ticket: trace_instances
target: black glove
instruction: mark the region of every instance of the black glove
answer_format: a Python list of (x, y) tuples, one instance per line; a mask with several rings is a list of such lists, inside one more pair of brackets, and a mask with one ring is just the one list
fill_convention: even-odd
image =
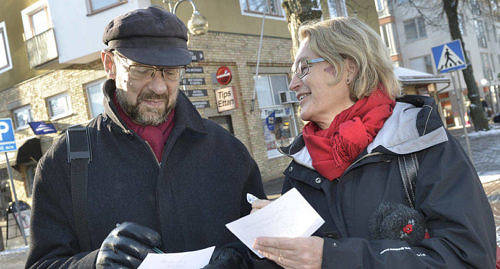
[(231, 243), (224, 246), (215, 250), (211, 258), (210, 263), (206, 266), (202, 269), (231, 269), (235, 268), (248, 269), (249, 267), (248, 250), (244, 244), (237, 242), (239, 243)]
[(137, 268), (148, 254), (154, 252), (151, 248), (160, 246), (161, 242), (161, 238), (158, 233), (148, 228), (135, 223), (126, 222), (117, 226), (107, 237), (103, 242), (97, 256), (96, 264), (96, 268)]

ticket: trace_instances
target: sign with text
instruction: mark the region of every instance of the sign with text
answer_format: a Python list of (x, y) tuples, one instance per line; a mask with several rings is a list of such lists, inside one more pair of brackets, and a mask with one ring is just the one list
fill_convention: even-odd
[(17, 148), (15, 140), (14, 131), (12, 121), (10, 118), (3, 118), (1, 119), (0, 120), (0, 152), (15, 151)]
[(189, 66), (185, 68), (187, 74), (188, 73), (202, 73), (204, 72), (203, 67), (193, 66)]
[(205, 78), (183, 78), (180, 83), (180, 85), (205, 85)]
[(236, 95), (235, 97), (234, 88), (232, 87), (229, 87), (225, 88), (219, 89), (215, 91), (216, 99), (217, 109), (219, 113), (237, 108)]
[(192, 101), (192, 104), (198, 109), (205, 108), (209, 108), (210, 106), (209, 101)]
[(185, 93), (188, 97), (203, 97), (208, 96), (207, 90), (205, 89), (199, 89), (195, 90), (186, 90)]
[(57, 129), (55, 127), (51, 122), (41, 121), (34, 121), (28, 123), (35, 135), (40, 135), (52, 133), (57, 133)]
[(191, 52), (192, 61), (195, 62), (203, 61), (204, 59), (204, 55), (203, 51), (193, 50), (189, 50), (190, 54)]

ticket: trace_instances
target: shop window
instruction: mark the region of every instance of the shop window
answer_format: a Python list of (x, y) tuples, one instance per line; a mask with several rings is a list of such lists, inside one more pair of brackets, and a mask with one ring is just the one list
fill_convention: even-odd
[(102, 113), (103, 113), (104, 109), (103, 103), (104, 97), (103, 91), (102, 90), (102, 86), (105, 80), (99, 80), (101, 81), (94, 82), (87, 85), (86, 84), (86, 89), (89, 106), (91, 117), (93, 118), (97, 116)]
[(0, 22), (0, 73), (2, 73), (8, 70), (12, 69), (12, 64), (9, 47), (5, 22)]
[(255, 78), (255, 84), (259, 106), (261, 110), (261, 117), (264, 137), (268, 158), (274, 158), (282, 155), (278, 152), (278, 147), (285, 146), (291, 143), (298, 132), (297, 127), (293, 103), (297, 102), (294, 92), (288, 91), (288, 82), (287, 75), (276, 74), (278, 75), (261, 75)]
[(433, 66), (432, 61), (430, 55), (427, 55), (423, 56), (410, 59), (410, 68), (419, 71), (428, 73), (433, 74)]
[(87, 0), (87, 4), (88, 14), (91, 15), (114, 7), (123, 4), (127, 2), (127, 0)]
[(408, 41), (413, 41), (427, 37), (425, 26), (425, 22), (423, 18), (422, 17), (418, 17), (408, 20), (404, 21), (404, 29), (407, 42)]
[(12, 113), (14, 118), (14, 122), (16, 130), (18, 130), (25, 129), (29, 127), (28, 123), (32, 121), (31, 111), (31, 107), (28, 105), (13, 110)]
[(266, 17), (273, 18), (284, 19), (284, 11), (281, 6), (283, 0), (239, 0), (241, 9), (242, 15), (253, 16), (261, 16), (266, 15)]
[(69, 97), (66, 92), (49, 98), (47, 98), (47, 104), (50, 118), (52, 120), (64, 117), (69, 115), (72, 113), (71, 108)]

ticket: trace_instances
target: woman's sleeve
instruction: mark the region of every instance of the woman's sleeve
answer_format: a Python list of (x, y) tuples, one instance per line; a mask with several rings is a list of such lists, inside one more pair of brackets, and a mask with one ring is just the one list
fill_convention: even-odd
[(419, 154), (420, 166), (416, 181), (416, 209), (422, 213), (425, 219), (430, 235), (430, 239), (423, 239), (418, 246), (409, 246), (405, 241), (393, 240), (368, 240), (360, 238), (346, 238), (338, 240), (325, 238), (323, 250), (323, 268), (495, 268), (496, 250), (496, 240), (494, 219), (490, 206), (474, 167), (456, 139), (449, 135), (449, 141), (430, 148)]

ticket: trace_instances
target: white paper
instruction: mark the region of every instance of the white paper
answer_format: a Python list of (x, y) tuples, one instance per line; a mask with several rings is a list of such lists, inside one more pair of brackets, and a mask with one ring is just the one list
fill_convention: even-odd
[(316, 212), (299, 192), (293, 188), (282, 196), (265, 207), (251, 214), (229, 223), (225, 226), (234, 234), (248, 247), (257, 255), (262, 258), (262, 256), (252, 247), (257, 237), (307, 237), (312, 235), (324, 222), (320, 215)]
[(161, 254), (149, 253), (142, 263), (140, 264), (139, 269), (150, 269), (165, 268), (188, 269), (198, 269), (203, 267), (208, 264), (213, 253), (215, 248), (215, 246), (208, 248), (190, 252), (172, 253)]

